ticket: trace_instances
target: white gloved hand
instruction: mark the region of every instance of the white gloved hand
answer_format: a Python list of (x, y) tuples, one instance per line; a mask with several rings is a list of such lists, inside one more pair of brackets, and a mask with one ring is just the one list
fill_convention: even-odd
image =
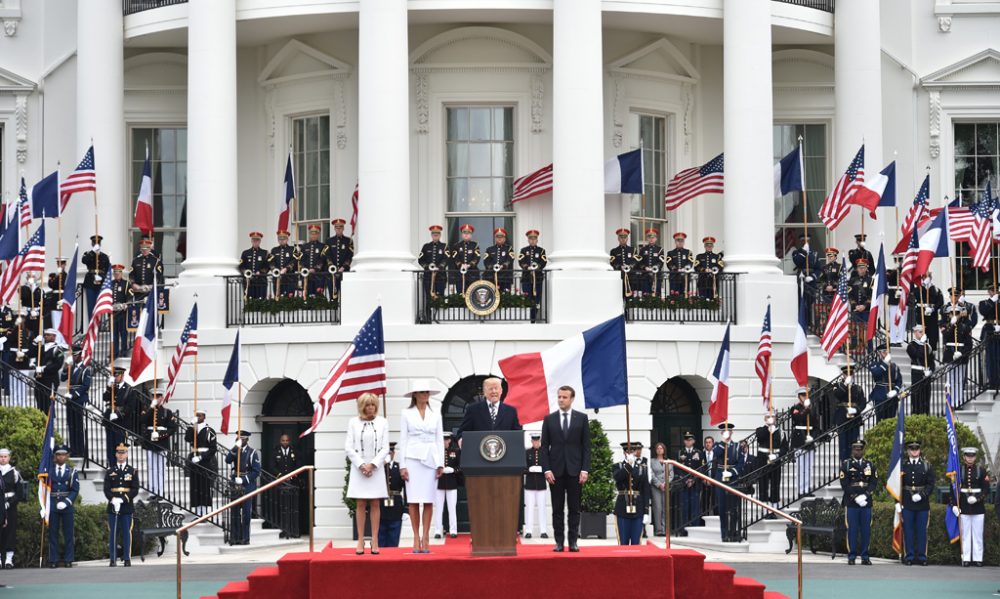
[(642, 521), (644, 526), (645, 525), (649, 525), (651, 521), (650, 517), (647, 513), (646, 515), (643, 515)]
[(39, 316), (39, 309), (37, 308), (32, 308), (30, 311), (30, 315), (33, 317), (35, 317)]
[(242, 485), (244, 480), (243, 477), (238, 477), (235, 477), (234, 482), (239, 485)]
[(934, 367), (927, 367), (926, 371), (928, 375), (929, 375), (934, 372)]
[(927, 316), (931, 316), (935, 313), (932, 307), (926, 307), (924, 310), (925, 315)]
[(45, 370), (41, 367), (36, 367), (35, 369), (35, 373), (38, 374), (43, 374), (41, 373)]
[(98, 283), (103, 281), (103, 277), (100, 275), (95, 274), (94, 279), (95, 283)]
[(727, 481), (731, 479), (731, 474), (729, 471), (725, 471), (722, 473), (722, 477), (723, 481)]
[(44, 338), (42, 335), (38, 335), (34, 338), (33, 342), (37, 344), (44, 343)]
[(1000, 324), (995, 324), (994, 327), (994, 331), (1000, 333)]
[(64, 364), (68, 366), (70, 366), (74, 364), (74, 360), (72, 356), (68, 355), (64, 358)]
[(958, 320), (957, 316), (952, 316), (950, 319), (950, 323), (954, 325), (955, 324), (956, 324)]
[(777, 454), (771, 453), (769, 454), (768, 455), (768, 461), (771, 462), (775, 461), (778, 457)]
[(634, 454), (627, 454), (625, 457), (625, 462), (626, 462), (631, 465), (635, 463), (635, 458)]
[(952, 506), (951, 510), (953, 514), (957, 517), (959, 517), (961, 513), (960, 507), (956, 506)]
[(853, 382), (853, 376), (849, 375), (844, 377), (844, 385), (847, 386), (851, 386)]
[(444, 467), (443, 469), (443, 473), (446, 474), (453, 474), (455, 471), (453, 467)]
[(57, 302), (57, 309), (61, 309), (65, 303), (65, 300), (61, 299), (60, 298)]
[(898, 391), (894, 389), (888, 392), (887, 396), (890, 400), (898, 396)]
[(123, 501), (121, 498), (117, 497), (110, 499), (110, 502), (113, 506), (113, 508), (116, 513), (119, 512)]
[(118, 414), (114, 412), (112, 412), (109, 417), (109, 420), (114, 421), (118, 419)]
[(857, 414), (857, 408), (852, 407), (848, 407), (846, 410), (847, 414), (852, 416)]
[(901, 504), (897, 502), (895, 505), (895, 512), (898, 514), (902, 512), (902, 508)]
[(811, 435), (807, 435), (805, 439), (806, 443), (811, 443), (815, 440), (814, 439)]
[(889, 362), (890, 364), (892, 360), (890, 354), (888, 354), (884, 357), (883, 361), (888, 364)]
[(66, 507), (66, 503), (62, 501), (58, 501), (56, 506), (58, 511), (59, 510), (64, 510)]
[(809, 408), (811, 405), (811, 400), (807, 398), (808, 399), (805, 399), (803, 404), (805, 408)]
[(918, 493), (913, 493), (911, 496), (911, 500), (916, 503), (920, 502), (922, 498), (922, 495)]
[(537, 466), (533, 466), (529, 467), (529, 472), (536, 473), (540, 473), (542, 472), (542, 468), (543, 467), (535, 465)]
[(813, 276), (809, 275), (807, 275), (804, 279), (804, 280), (806, 283), (810, 283), (814, 281), (815, 280)]
[(232, 448), (233, 450), (238, 451), (240, 448), (240, 441), (237, 440), (234, 444)]
[(15, 320), (15, 324), (16, 326), (20, 326), (23, 324), (24, 320), (22, 316), (18, 316)]
[(194, 464), (200, 463), (201, 459), (201, 456), (193, 456), (191, 460)]
[(962, 358), (963, 355), (961, 351), (955, 351), (954, 354), (954, 359), (957, 359), (955, 360)]
[(158, 441), (160, 436), (158, 431), (152, 431), (151, 435), (150, 436), (151, 441)]
[(971, 505), (973, 505), (978, 502), (978, 500), (974, 495), (970, 495), (967, 499), (968, 503)]
[(867, 502), (867, 501), (864, 495), (860, 495), (855, 497), (855, 503), (859, 506), (864, 508)]

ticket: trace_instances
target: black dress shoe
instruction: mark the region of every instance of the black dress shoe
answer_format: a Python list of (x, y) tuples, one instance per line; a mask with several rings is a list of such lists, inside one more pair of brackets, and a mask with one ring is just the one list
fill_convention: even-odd
[(434, 537), (434, 539), (440, 539), (442, 538), (441, 534), (435, 534)]
[(13, 562), (8, 562), (4, 564), (4, 569), (13, 569), (14, 567), (14, 566)]
[(529, 532), (528, 532), (524, 534), (524, 538), (526, 539), (530, 539), (532, 538), (532, 534)]
[(580, 551), (578, 546), (575, 544), (570, 544), (569, 548), (569, 552), (578, 552)]
[(453, 533), (449, 535), (451, 539), (456, 539), (458, 535), (454, 533)]
[(52, 562), (54, 563), (50, 563), (49, 566), (52, 569), (54, 569), (58, 567), (58, 563)]
[(116, 567), (116, 561), (114, 560), (110, 560), (109, 565), (109, 567)]
[(553, 547), (553, 552), (563, 552), (564, 549), (562, 544), (556, 544), (554, 548)]
[(928, 565), (928, 561), (924, 560), (925, 561), (920, 561), (917, 563), (921, 566), (926, 566)]
[(912, 560), (907, 559), (903, 561), (903, 564), (907, 566), (912, 566), (913, 564)]
[(542, 539), (546, 539), (549, 538), (547, 534), (548, 533), (543, 532), (540, 536)]
[(123, 566), (126, 567), (130, 567), (131, 565), (131, 564), (130, 560), (125, 560)]
[(963, 561), (961, 566), (966, 568), (971, 566), (971, 562), (967, 561)]
[(65, 568), (71, 568), (73, 567), (73, 563), (71, 562), (64, 562), (64, 564), (63, 564)]
[(983, 567), (983, 563), (980, 561), (976, 561), (972, 563), (974, 567)]
[(850, 558), (848, 561), (848, 565), (852, 566), (855, 565), (855, 561), (857, 561), (853, 558)]
[(872, 566), (872, 561), (871, 563), (870, 559), (863, 559), (861, 563), (866, 566)]

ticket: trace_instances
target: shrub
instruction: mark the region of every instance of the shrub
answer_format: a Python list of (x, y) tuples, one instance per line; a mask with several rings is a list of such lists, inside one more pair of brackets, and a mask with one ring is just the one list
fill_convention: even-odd
[[(11, 450), (12, 454), (11, 463), (15, 465), (26, 480), (34, 480), (37, 473), (46, 423), (46, 415), (35, 408), (15, 407), (0, 407), (0, 445)], [(57, 433), (57, 443), (61, 440)]]
[(594, 418), (589, 421), (591, 440), (591, 464), (588, 481), (583, 487), (581, 501), (581, 511), (605, 514), (611, 513), (616, 493), (616, 488), (612, 478), (612, 454), (607, 436), (600, 422)]
[[(928, 542), (927, 553), (930, 564), (961, 564), (961, 542), (952, 544), (948, 541), (945, 526), (945, 511), (948, 507), (941, 504), (932, 504), (928, 526)], [(892, 548), (892, 533), (894, 510), (894, 503), (880, 502), (874, 504), (870, 551), (870, 556), (894, 559), (898, 557)], [(984, 564), (991, 566), (1000, 565), (1000, 524), (991, 506), (987, 506), (983, 537), (984, 547)]]
[[(75, 561), (88, 561), (108, 558), (108, 525), (106, 505), (81, 505), (78, 501), (75, 507), (74, 526), (75, 548)], [(37, 567), (39, 563), (40, 541), (45, 549), (44, 554), (46, 561), (48, 557), (48, 527), (45, 531), (45, 539), (41, 538), (41, 521), (37, 499), (29, 496), (29, 500), (18, 505), (17, 549), (15, 555), (15, 562), (18, 567)], [(133, 546), (133, 555), (138, 553), (138, 546)]]

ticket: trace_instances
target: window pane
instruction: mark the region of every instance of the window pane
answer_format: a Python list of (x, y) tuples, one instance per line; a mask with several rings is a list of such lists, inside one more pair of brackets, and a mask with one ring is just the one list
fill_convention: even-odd
[(496, 177), (502, 177), (508, 174), (506, 169), (507, 159), (506, 153), (508, 144), (500, 143), (491, 144), (492, 159), (491, 174)]
[(992, 123), (986, 124), (977, 124), (976, 127), (977, 154), (982, 155), (995, 155), (998, 153), (997, 144), (997, 125)]
[(960, 156), (971, 155), (975, 153), (975, 125), (971, 124), (956, 124), (954, 132), (955, 144), (955, 152), (956, 156)]
[(447, 143), (448, 159), (448, 172), (449, 176), (465, 176), (468, 172), (468, 144), (464, 143)]
[(487, 212), (492, 210), (491, 195), (491, 179), (468, 179), (468, 210), (476, 212)]
[(330, 125), (328, 116), (320, 117), (318, 125), (319, 129), (320, 150), (328, 150), (330, 146)]
[(470, 135), (470, 139), (474, 141), (481, 140), (487, 140), (491, 139), (491, 126), (490, 108), (470, 108), (470, 120), (471, 124)]
[(175, 150), (175, 132), (169, 129), (161, 130), (159, 154), (160, 160), (167, 161), (175, 161), (177, 157)]
[(514, 109), (511, 107), (507, 107), (503, 109), (504, 119), (504, 126), (502, 139), (506, 141), (514, 141), (514, 133), (513, 129), (514, 125)]
[[(468, 192), (467, 179), (461, 178), (448, 180), (448, 210), (454, 212), (466, 212), (471, 210), (468, 204), (467, 198)], [(453, 236), (448, 239), (458, 239)]]
[(163, 193), (173, 195), (178, 191), (176, 188), (176, 164), (169, 162), (160, 162), (157, 180), (158, 186)]
[(320, 188), (319, 207), (319, 217), (326, 221), (330, 221), (330, 188), (327, 184)]
[(490, 145), (481, 143), (471, 143), (469, 146), (469, 154), (468, 175), (474, 177), (487, 177), (491, 175), (491, 162)]

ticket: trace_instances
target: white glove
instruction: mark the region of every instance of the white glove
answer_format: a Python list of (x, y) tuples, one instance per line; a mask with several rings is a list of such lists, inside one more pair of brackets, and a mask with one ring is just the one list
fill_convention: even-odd
[(778, 458), (777, 454), (771, 453), (769, 454), (768, 455), (768, 461), (770, 462), (774, 461)]
[(240, 448), (240, 442), (238, 439), (233, 446), (232, 448), (233, 450), (238, 451)]
[(22, 359), (25, 355), (25, 352), (21, 350), (17, 350), (15, 353), (18, 359)]
[(857, 409), (853, 407), (848, 407), (846, 411), (848, 415), (852, 416), (857, 414)]
[(35, 369), (35, 373), (38, 374), (43, 374), (41, 373), (45, 370), (41, 367), (36, 367)]
[(950, 323), (954, 325), (955, 324), (956, 324), (958, 320), (957, 316), (952, 316), (950, 320)]
[(900, 503), (896, 503), (895, 506), (895, 512), (898, 514), (902, 512), (902, 507)]
[(853, 376), (849, 375), (844, 377), (844, 385), (847, 386), (851, 386), (853, 382)]
[(978, 502), (977, 498), (973, 495), (971, 495), (967, 498), (968, 504), (973, 505)]
[(44, 343), (44, 338), (42, 335), (38, 335), (34, 338), (33, 342), (37, 344)]
[(634, 464), (635, 460), (635, 458), (634, 454), (627, 454), (625, 457), (625, 461), (630, 465)]
[(891, 363), (891, 356), (892, 355), (888, 354), (884, 357), (884, 359), (883, 361), (888, 364), (889, 363)]
[(807, 399), (804, 400), (804, 404), (803, 404), (805, 408), (809, 408), (811, 405), (811, 400), (807, 398)]
[(57, 510), (63, 510), (67, 507), (66, 506), (65, 502), (61, 501), (59, 501), (56, 506), (57, 508)]
[(898, 391), (894, 389), (888, 392), (887, 397), (891, 399), (897, 397), (898, 393)]
[(39, 309), (37, 308), (32, 308), (30, 311), (30, 315), (33, 317), (37, 317), (39, 314)]
[(452, 467), (444, 467), (443, 469), (443, 473), (446, 474), (451, 474), (455, 472), (454, 468)]
[(1000, 324), (995, 324), (994, 327), (995, 332), (1000, 332)]
[(926, 307), (924, 310), (925, 315), (927, 316), (931, 316), (935, 313), (932, 307)]
[(722, 475), (723, 481), (728, 481), (731, 477), (731, 472), (727, 471), (724, 471)]
[(96, 275), (95, 273), (94, 279), (95, 283), (101, 282), (103, 279), (104, 278), (100, 275)]
[(158, 431), (153, 430), (150, 436), (151, 441), (158, 441), (160, 436)]
[(118, 419), (118, 414), (114, 412), (112, 412), (109, 417), (109, 420), (114, 421)]
[(934, 367), (927, 367), (926, 371), (929, 376), (934, 371)]
[(193, 456), (191, 460), (194, 464), (200, 463), (201, 459), (201, 456)]
[(533, 466), (529, 467), (529, 472), (536, 473), (541, 473), (542, 471), (542, 467), (540, 466)]
[(954, 354), (954, 359), (957, 359), (955, 360), (962, 358), (963, 355), (961, 351), (955, 351)]
[(74, 363), (72, 356), (66, 356), (64, 359), (64, 364), (70, 366)]
[(913, 493), (911, 496), (911, 500), (916, 503), (921, 501), (922, 497), (922, 495), (918, 493)]
[(61, 299), (57, 301), (57, 309), (61, 309), (65, 303), (65, 300)]
[(805, 439), (806, 443), (812, 443), (814, 440), (812, 436), (811, 435), (807, 435)]
[(113, 506), (115, 513), (119, 512), (123, 501), (121, 498), (117, 497), (110, 499), (110, 502)]
[(24, 321), (23, 317), (19, 316), (15, 319), (15, 324), (16, 326), (20, 326), (22, 325)]
[(93, 245), (92, 246), (92, 250), (95, 252), (100, 252), (101, 247), (99, 244), (95, 244)]
[(960, 507), (956, 506), (952, 506), (951, 510), (953, 514), (957, 517), (959, 517), (961, 513)]
[(855, 501), (857, 505), (861, 507), (865, 507), (867, 501), (864, 495), (860, 495), (855, 497)]
[(810, 283), (814, 281), (815, 280), (813, 276), (809, 275), (807, 275), (804, 279), (804, 280), (806, 283)]
[(644, 514), (642, 519), (643, 525), (647, 525), (650, 524), (650, 517), (647, 513), (645, 516)]
[(243, 477), (238, 477), (235, 477), (234, 482), (239, 485), (242, 485), (244, 480)]

